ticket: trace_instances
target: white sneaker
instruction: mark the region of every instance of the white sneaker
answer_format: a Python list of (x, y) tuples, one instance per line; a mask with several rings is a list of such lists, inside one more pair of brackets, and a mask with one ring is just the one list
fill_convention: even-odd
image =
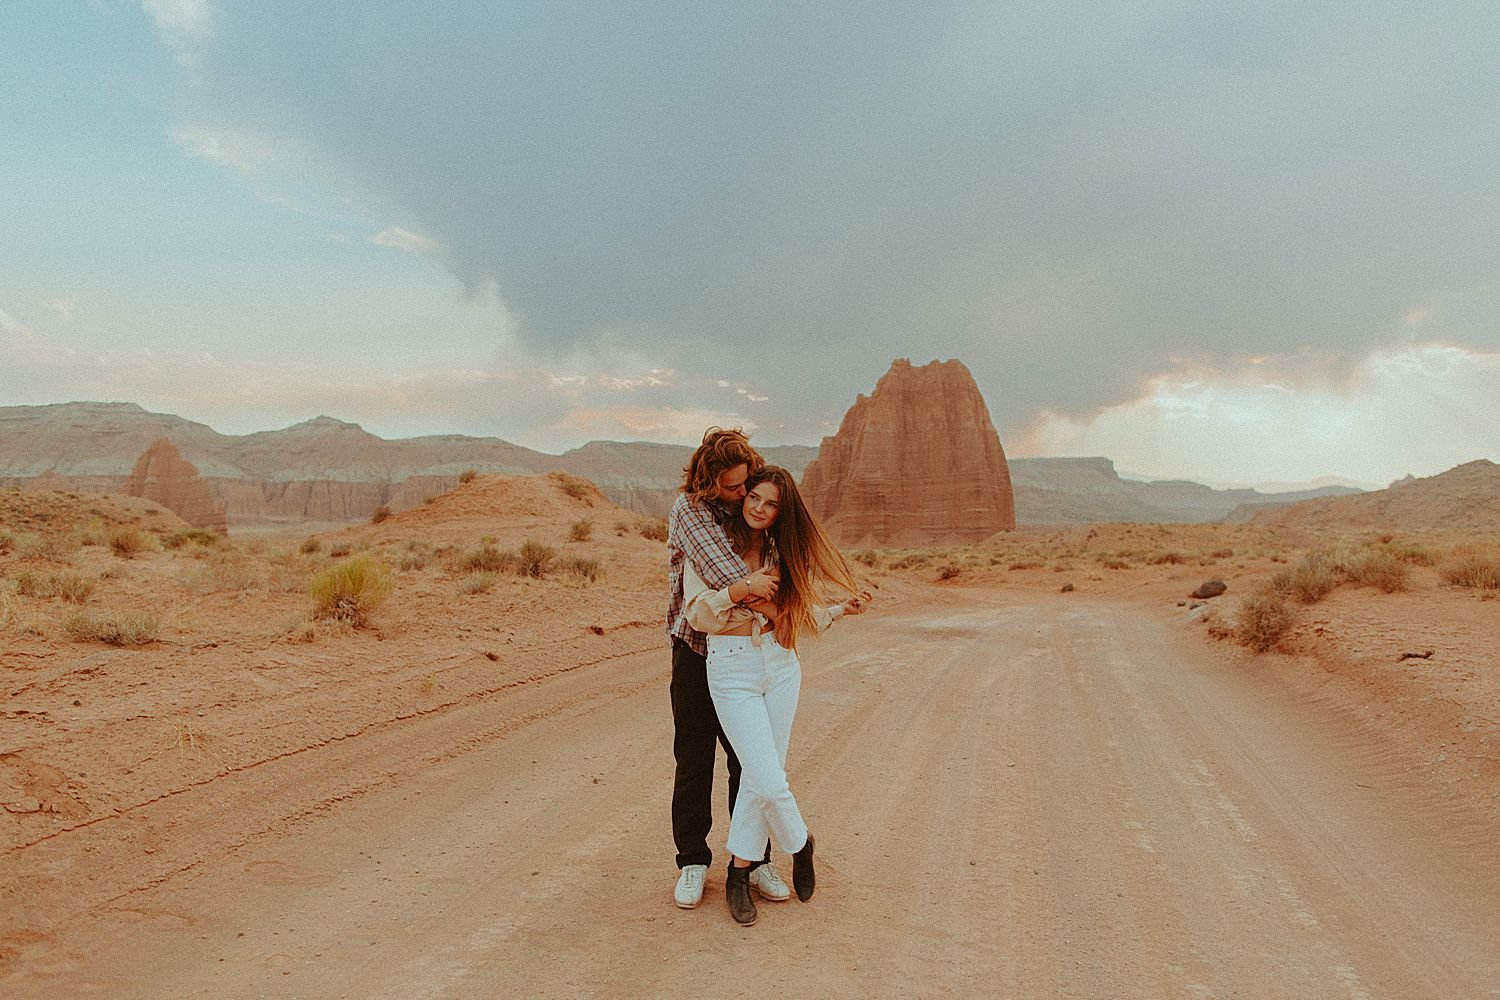
[(773, 865), (768, 862), (753, 868), (749, 878), (750, 886), (761, 896), (768, 901), (783, 902), (790, 898), (791, 892), (789, 888), (782, 880)]
[(686, 909), (696, 908), (700, 904), (703, 894), (707, 870), (707, 866), (690, 864), (683, 867), (674, 892), (674, 899), (677, 906)]

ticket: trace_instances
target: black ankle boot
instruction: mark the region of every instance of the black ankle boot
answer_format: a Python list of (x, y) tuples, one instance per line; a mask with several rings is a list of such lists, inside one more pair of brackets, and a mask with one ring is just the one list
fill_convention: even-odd
[(793, 885), (799, 900), (806, 902), (814, 893), (816, 880), (813, 862), (814, 846), (814, 837), (809, 832), (805, 846), (793, 855)]
[(757, 909), (750, 890), (749, 876), (751, 871), (751, 867), (737, 867), (731, 862), (727, 872), (726, 883), (726, 897), (731, 914), (736, 922), (744, 926), (754, 925), (757, 918)]

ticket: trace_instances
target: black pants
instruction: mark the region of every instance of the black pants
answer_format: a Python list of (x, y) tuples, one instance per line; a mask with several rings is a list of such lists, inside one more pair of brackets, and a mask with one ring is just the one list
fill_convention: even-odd
[(724, 746), (728, 764), (728, 804), (732, 813), (739, 786), (741, 765), (720, 724), (708, 689), (705, 658), (675, 636), (672, 642), (672, 668), (670, 691), (674, 723), (674, 752), (676, 764), (672, 801), (672, 822), (678, 868), (692, 864), (711, 865), (713, 856), (707, 838), (712, 826), (712, 795), (717, 744)]

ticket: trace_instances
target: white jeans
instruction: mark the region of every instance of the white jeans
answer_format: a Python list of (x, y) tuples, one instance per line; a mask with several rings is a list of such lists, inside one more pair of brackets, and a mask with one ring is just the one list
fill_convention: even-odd
[(768, 836), (773, 835), (783, 851), (794, 852), (803, 848), (808, 831), (788, 784), (784, 764), (800, 691), (801, 669), (795, 653), (777, 644), (771, 633), (765, 633), (758, 646), (751, 636), (708, 635), (707, 674), (709, 690), (722, 727), (742, 766), (741, 781), (730, 823), (727, 848), (736, 857), (755, 861), (763, 857)]

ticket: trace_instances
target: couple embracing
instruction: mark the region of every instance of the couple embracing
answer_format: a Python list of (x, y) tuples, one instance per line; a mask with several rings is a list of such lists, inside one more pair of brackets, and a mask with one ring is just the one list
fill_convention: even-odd
[[(672, 824), (680, 874), (674, 895), (677, 906), (693, 909), (701, 900), (712, 852), (706, 841), (712, 825), (712, 797), (716, 744), (723, 744), (728, 759), (730, 820), (725, 896), (733, 919), (746, 927), (757, 919), (753, 892), (771, 901), (786, 901), (791, 894), (770, 860), (770, 838), (792, 855), (793, 885), (800, 900), (808, 900), (815, 890), (814, 842), (786, 780), (785, 760), (802, 678), (796, 651), (799, 638), (820, 632), (842, 616), (862, 613), (871, 596), (860, 589), (847, 564), (805, 507), (792, 477), (785, 469), (766, 465), (741, 431), (710, 428), (684, 471), (684, 481), (668, 521), (670, 601), (666, 623), (672, 644), (671, 696), (676, 767), (672, 801)], [(825, 604), (823, 590), (830, 586), (852, 596), (839, 603)]]

